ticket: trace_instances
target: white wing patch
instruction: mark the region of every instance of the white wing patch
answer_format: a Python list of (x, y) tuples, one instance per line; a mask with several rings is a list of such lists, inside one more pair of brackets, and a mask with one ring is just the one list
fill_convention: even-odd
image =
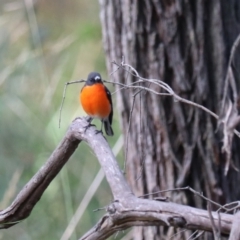
[(96, 81), (102, 79), (98, 76), (97, 76), (94, 78)]

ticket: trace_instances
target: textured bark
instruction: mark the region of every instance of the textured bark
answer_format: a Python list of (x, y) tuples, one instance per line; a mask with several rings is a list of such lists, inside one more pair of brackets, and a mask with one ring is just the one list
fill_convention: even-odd
[[(107, 67), (110, 74), (116, 67), (110, 62), (115, 61), (120, 62), (123, 55), (126, 62), (136, 68), (140, 75), (146, 78), (161, 79), (167, 83), (182, 97), (189, 99), (205, 106), (214, 112), (219, 113), (223, 91), (224, 83), (231, 47), (240, 30), (240, 0), (210, 0), (206, 1), (200, 0), (171, 1), (159, 0), (116, 1), (100, 0), (103, 35), (103, 41), (107, 59)], [(230, 167), (227, 177), (223, 174), (226, 158), (221, 152), (221, 135), (215, 132), (217, 125), (216, 120), (199, 109), (180, 103), (169, 97), (162, 97), (142, 91), (136, 96), (135, 101), (131, 96), (136, 92), (132, 89), (117, 91), (117, 98), (118, 110), (121, 117), (121, 123), (124, 134), (127, 140), (128, 127), (131, 123), (128, 141), (127, 162), (127, 176), (135, 194), (140, 195), (166, 189), (189, 185), (209, 198), (221, 204), (240, 199), (240, 188), (235, 186), (240, 182), (240, 174)], [(186, 192), (172, 192), (166, 194), (172, 201), (206, 209), (206, 202), (190, 193)], [(153, 227), (149, 229), (136, 230), (134, 234), (134, 239), (162, 239), (164, 235), (170, 237), (173, 232), (171, 229)], [(129, 84), (136, 79), (120, 69), (113, 75), (114, 81)], [(239, 139), (234, 138), (232, 160), (239, 169), (240, 161), (237, 151), (240, 146)], [(234, 59), (235, 71), (239, 68), (239, 60)], [(134, 104), (131, 121), (129, 121), (133, 100)], [(178, 235), (181, 240), (183, 235)], [(184, 233), (186, 237), (190, 233)], [(156, 87), (156, 91), (161, 90)]]

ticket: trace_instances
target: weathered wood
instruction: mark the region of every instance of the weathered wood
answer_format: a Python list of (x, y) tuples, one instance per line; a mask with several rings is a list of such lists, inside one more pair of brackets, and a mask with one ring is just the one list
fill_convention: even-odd
[(237, 212), (234, 217), (232, 227), (229, 238), (229, 240), (235, 240), (240, 239), (240, 212)]
[[(18, 195), (10, 207), (4, 210), (0, 211), (0, 223), (1, 228), (8, 228), (16, 224), (20, 221), (28, 217), (34, 207), (48, 186), (64, 165), (82, 140), (87, 142), (96, 155), (104, 171), (112, 193), (114, 200), (107, 208), (108, 213), (100, 220), (96, 227), (94, 227), (81, 239), (104, 239), (121, 229), (125, 229), (132, 226), (139, 226), (158, 225), (179, 227), (189, 229), (198, 229), (207, 231), (211, 231), (211, 221), (218, 223), (218, 215), (213, 211), (211, 220), (207, 211), (170, 202), (166, 202), (137, 198), (132, 192), (118, 165), (109, 145), (104, 137), (100, 134), (96, 134), (96, 130), (93, 126), (85, 130), (85, 127), (88, 123), (85, 118), (77, 118), (71, 124), (64, 138), (44, 165), (26, 185)], [(231, 228), (234, 216), (229, 214), (221, 214), (221, 232), (229, 235)]]
[[(133, 66), (142, 77), (161, 79), (167, 83), (181, 96), (203, 105), (219, 114), (223, 95), (224, 83), (231, 47), (240, 30), (240, 2), (236, 0), (226, 1), (222, 0), (170, 1), (159, 0), (115, 1), (99, 0), (101, 8), (101, 17), (103, 37), (103, 42), (107, 59), (107, 67), (109, 73), (116, 69), (112, 61), (120, 62), (123, 55), (126, 62)], [(228, 175), (224, 176), (224, 169), (226, 162), (226, 156), (221, 153), (222, 138), (220, 134), (216, 133), (217, 121), (202, 111), (193, 107), (185, 105), (168, 97), (162, 97), (142, 91), (133, 99), (132, 95), (137, 92), (132, 89), (117, 92), (117, 103), (123, 131), (126, 139), (125, 146), (127, 158), (127, 177), (134, 192), (139, 195), (176, 187), (190, 186), (215, 201), (223, 204), (240, 198), (240, 188), (235, 187), (236, 183), (240, 182), (240, 174), (230, 167)], [(201, 208), (206, 208), (206, 203), (201, 199), (194, 197), (190, 194), (182, 192), (167, 194), (174, 201), (195, 206)], [(166, 233), (164, 229), (157, 230), (152, 227), (151, 234), (142, 232), (138, 228), (134, 235), (134, 239), (158, 239)], [(110, 77), (117, 82), (129, 84), (136, 80), (126, 72), (119, 70)], [(240, 140), (234, 138), (233, 145), (232, 159), (236, 166), (240, 169), (240, 156), (237, 151), (240, 147)], [(235, 71), (239, 71), (240, 66), (236, 56), (234, 60)], [(183, 239), (183, 235), (178, 235), (179, 239)], [(127, 138), (129, 125), (131, 129)], [(240, 82), (237, 76), (237, 87)], [(135, 106), (131, 112), (133, 101)], [(115, 86), (119, 90), (120, 86)], [(158, 86), (155, 91), (159, 91)]]
[[(158, 201), (144, 199), (140, 199), (133, 196), (130, 196), (124, 199), (123, 198), (109, 205), (108, 210), (109, 213), (104, 216), (90, 231), (83, 236), (80, 240), (100, 240), (105, 239), (118, 231), (126, 229), (135, 226), (173, 226), (177, 228), (193, 229), (196, 230), (212, 231), (212, 227), (210, 218), (208, 212), (204, 210), (194, 208), (173, 203), (158, 202)], [(231, 222), (234, 216), (226, 214), (221, 214), (222, 222), (221, 234), (229, 234), (231, 226), (230, 222)], [(215, 224), (218, 224), (218, 213), (212, 213)]]
[(73, 131), (69, 130), (66, 135), (47, 161), (24, 187), (17, 196), (13, 203), (9, 207), (5, 209), (0, 211), (0, 228), (8, 228), (18, 223), (29, 216), (34, 207), (40, 199), (42, 195), (48, 186), (51, 182), (56, 176), (77, 148), (80, 141), (72, 136)]

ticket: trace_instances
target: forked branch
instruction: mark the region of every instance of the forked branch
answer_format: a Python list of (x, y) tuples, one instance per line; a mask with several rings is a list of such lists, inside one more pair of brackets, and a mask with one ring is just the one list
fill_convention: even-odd
[[(86, 141), (90, 146), (96, 155), (104, 171), (112, 192), (114, 200), (107, 209), (107, 213), (99, 222), (99, 223), (80, 239), (104, 239), (121, 229), (125, 229), (132, 226), (138, 226), (161, 225), (179, 227), (189, 229), (195, 229), (208, 231), (212, 231), (211, 221), (207, 211), (178, 204), (138, 198), (132, 193), (130, 188), (126, 181), (108, 144), (104, 137), (100, 134), (95, 135), (95, 127), (90, 127), (86, 132), (84, 127), (89, 123), (85, 118), (77, 118), (70, 126), (64, 138), (45, 164), (26, 185), (18, 195), (12, 204), (7, 209), (0, 211), (0, 223), (1, 228), (8, 228), (16, 224), (29, 216), (32, 210), (50, 183), (68, 160), (82, 140)], [(221, 233), (229, 234), (230, 232), (234, 216), (229, 214), (220, 213), (221, 217)], [(218, 225), (218, 213), (212, 212), (212, 220)]]

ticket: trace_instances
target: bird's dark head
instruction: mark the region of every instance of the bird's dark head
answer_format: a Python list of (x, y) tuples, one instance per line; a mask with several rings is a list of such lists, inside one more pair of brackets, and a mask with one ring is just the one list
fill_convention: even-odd
[(92, 85), (96, 83), (102, 83), (102, 79), (100, 74), (96, 72), (91, 72), (88, 76), (86, 84), (88, 85)]

